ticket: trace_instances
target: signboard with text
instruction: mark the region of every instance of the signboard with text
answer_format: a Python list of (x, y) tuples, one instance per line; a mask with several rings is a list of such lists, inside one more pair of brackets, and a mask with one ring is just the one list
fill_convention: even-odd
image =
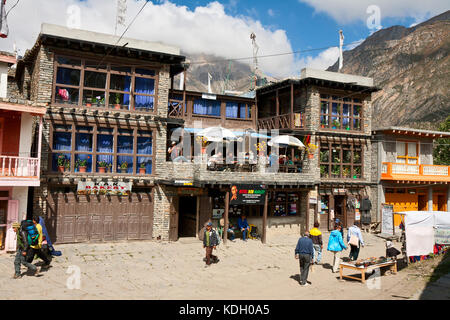
[(88, 182), (78, 182), (77, 193), (79, 195), (110, 195), (123, 196), (127, 196), (131, 194), (132, 184), (131, 182), (94, 182), (90, 181)]
[(230, 200), (230, 205), (264, 205), (266, 192), (265, 186), (261, 185), (232, 185), (231, 189)]

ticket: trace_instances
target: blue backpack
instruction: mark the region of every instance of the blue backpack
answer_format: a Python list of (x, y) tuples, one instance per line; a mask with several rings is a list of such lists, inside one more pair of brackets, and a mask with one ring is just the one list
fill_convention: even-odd
[(38, 244), (39, 242), (39, 234), (37, 229), (32, 220), (25, 220), (21, 222), (21, 228), (24, 232), (26, 236), (26, 240), (30, 246), (34, 246)]

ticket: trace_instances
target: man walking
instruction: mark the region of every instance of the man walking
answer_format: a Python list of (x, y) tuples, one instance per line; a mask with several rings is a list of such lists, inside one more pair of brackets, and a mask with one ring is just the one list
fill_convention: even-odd
[(44, 264), (41, 269), (42, 271), (42, 268), (47, 269), (50, 265), (50, 261), (48, 256), (41, 250), (42, 248), (43, 236), (42, 227), (39, 223), (39, 216), (33, 216), (32, 221), (36, 228), (38, 232), (39, 236), (38, 240), (38, 244), (34, 245), (30, 245), (27, 251), (26, 257), (27, 263), (31, 263), (36, 255), (44, 261)]
[(355, 221), (353, 226), (352, 226), (348, 229), (347, 240), (351, 248), (349, 258), (355, 262), (358, 258), (360, 250), (360, 246), (364, 246), (365, 245), (363, 240), (361, 231), (359, 227), (359, 221)]
[(210, 222), (206, 225), (206, 229), (204, 233), (203, 242), (203, 247), (206, 248), (206, 266), (212, 265), (211, 264), (211, 258), (214, 262), (218, 262), (218, 258), (212, 254), (218, 244), (218, 238), (217, 234), (213, 228), (212, 227), (212, 223)]
[(28, 247), (28, 243), (25, 236), (20, 231), (20, 225), (17, 221), (12, 224), (12, 227), (16, 234), (17, 242), (17, 247), (15, 259), (14, 261), (15, 273), (13, 277), (15, 279), (21, 278), (21, 264), (25, 266), (34, 273), (36, 277), (38, 274), (38, 270), (36, 266), (32, 264), (27, 262), (25, 257), (26, 257)]
[(298, 241), (295, 251), (295, 259), (299, 259), (300, 269), (300, 286), (308, 286), (307, 280), (309, 272), (310, 265), (312, 261), (314, 253), (313, 244), (312, 240), (309, 237), (309, 233), (307, 230), (302, 237)]
[(347, 249), (344, 242), (342, 237), (341, 230), (339, 229), (343, 228), (340, 225), (336, 224), (333, 231), (331, 233), (329, 238), (327, 250), (333, 252), (334, 256), (333, 267), (333, 273), (336, 273), (338, 271), (340, 263), (340, 255), (342, 250)]
[(310, 237), (313, 243), (314, 253), (314, 262), (315, 264), (319, 264), (321, 260), (323, 247), (322, 234), (320, 230), (318, 229), (320, 225), (317, 221), (314, 224), (314, 228), (310, 230)]

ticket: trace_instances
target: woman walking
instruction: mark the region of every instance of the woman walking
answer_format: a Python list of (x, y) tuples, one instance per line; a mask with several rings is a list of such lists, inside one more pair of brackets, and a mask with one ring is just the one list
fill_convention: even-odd
[(335, 225), (334, 229), (331, 233), (329, 238), (327, 250), (333, 253), (334, 257), (333, 258), (333, 273), (336, 273), (338, 271), (340, 263), (340, 259), (341, 251), (345, 249), (346, 251), (347, 247), (344, 242), (342, 237), (341, 230), (342, 227), (339, 225)]
[(363, 240), (361, 231), (359, 227), (359, 221), (355, 221), (353, 226), (352, 226), (348, 229), (347, 240), (347, 241), (351, 248), (349, 258), (354, 261), (358, 259), (358, 257), (360, 250), (360, 248), (361, 244), (364, 248), (364, 242)]

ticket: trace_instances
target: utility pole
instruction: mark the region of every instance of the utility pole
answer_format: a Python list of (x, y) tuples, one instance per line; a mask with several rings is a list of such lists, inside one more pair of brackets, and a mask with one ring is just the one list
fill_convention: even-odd
[(339, 55), (339, 73), (343, 67), (343, 53), (344, 37), (343, 32), (341, 29), (339, 32), (340, 43), (339, 50), (340, 57)]
[(254, 89), (256, 89), (257, 83), (257, 79), (258, 61), (257, 56), (259, 51), (259, 47), (256, 42), (256, 37), (255, 33), (252, 32), (250, 36), (251, 41), (252, 39), (253, 55), (253, 79), (251, 79), (255, 82), (251, 84), (254, 85)]

